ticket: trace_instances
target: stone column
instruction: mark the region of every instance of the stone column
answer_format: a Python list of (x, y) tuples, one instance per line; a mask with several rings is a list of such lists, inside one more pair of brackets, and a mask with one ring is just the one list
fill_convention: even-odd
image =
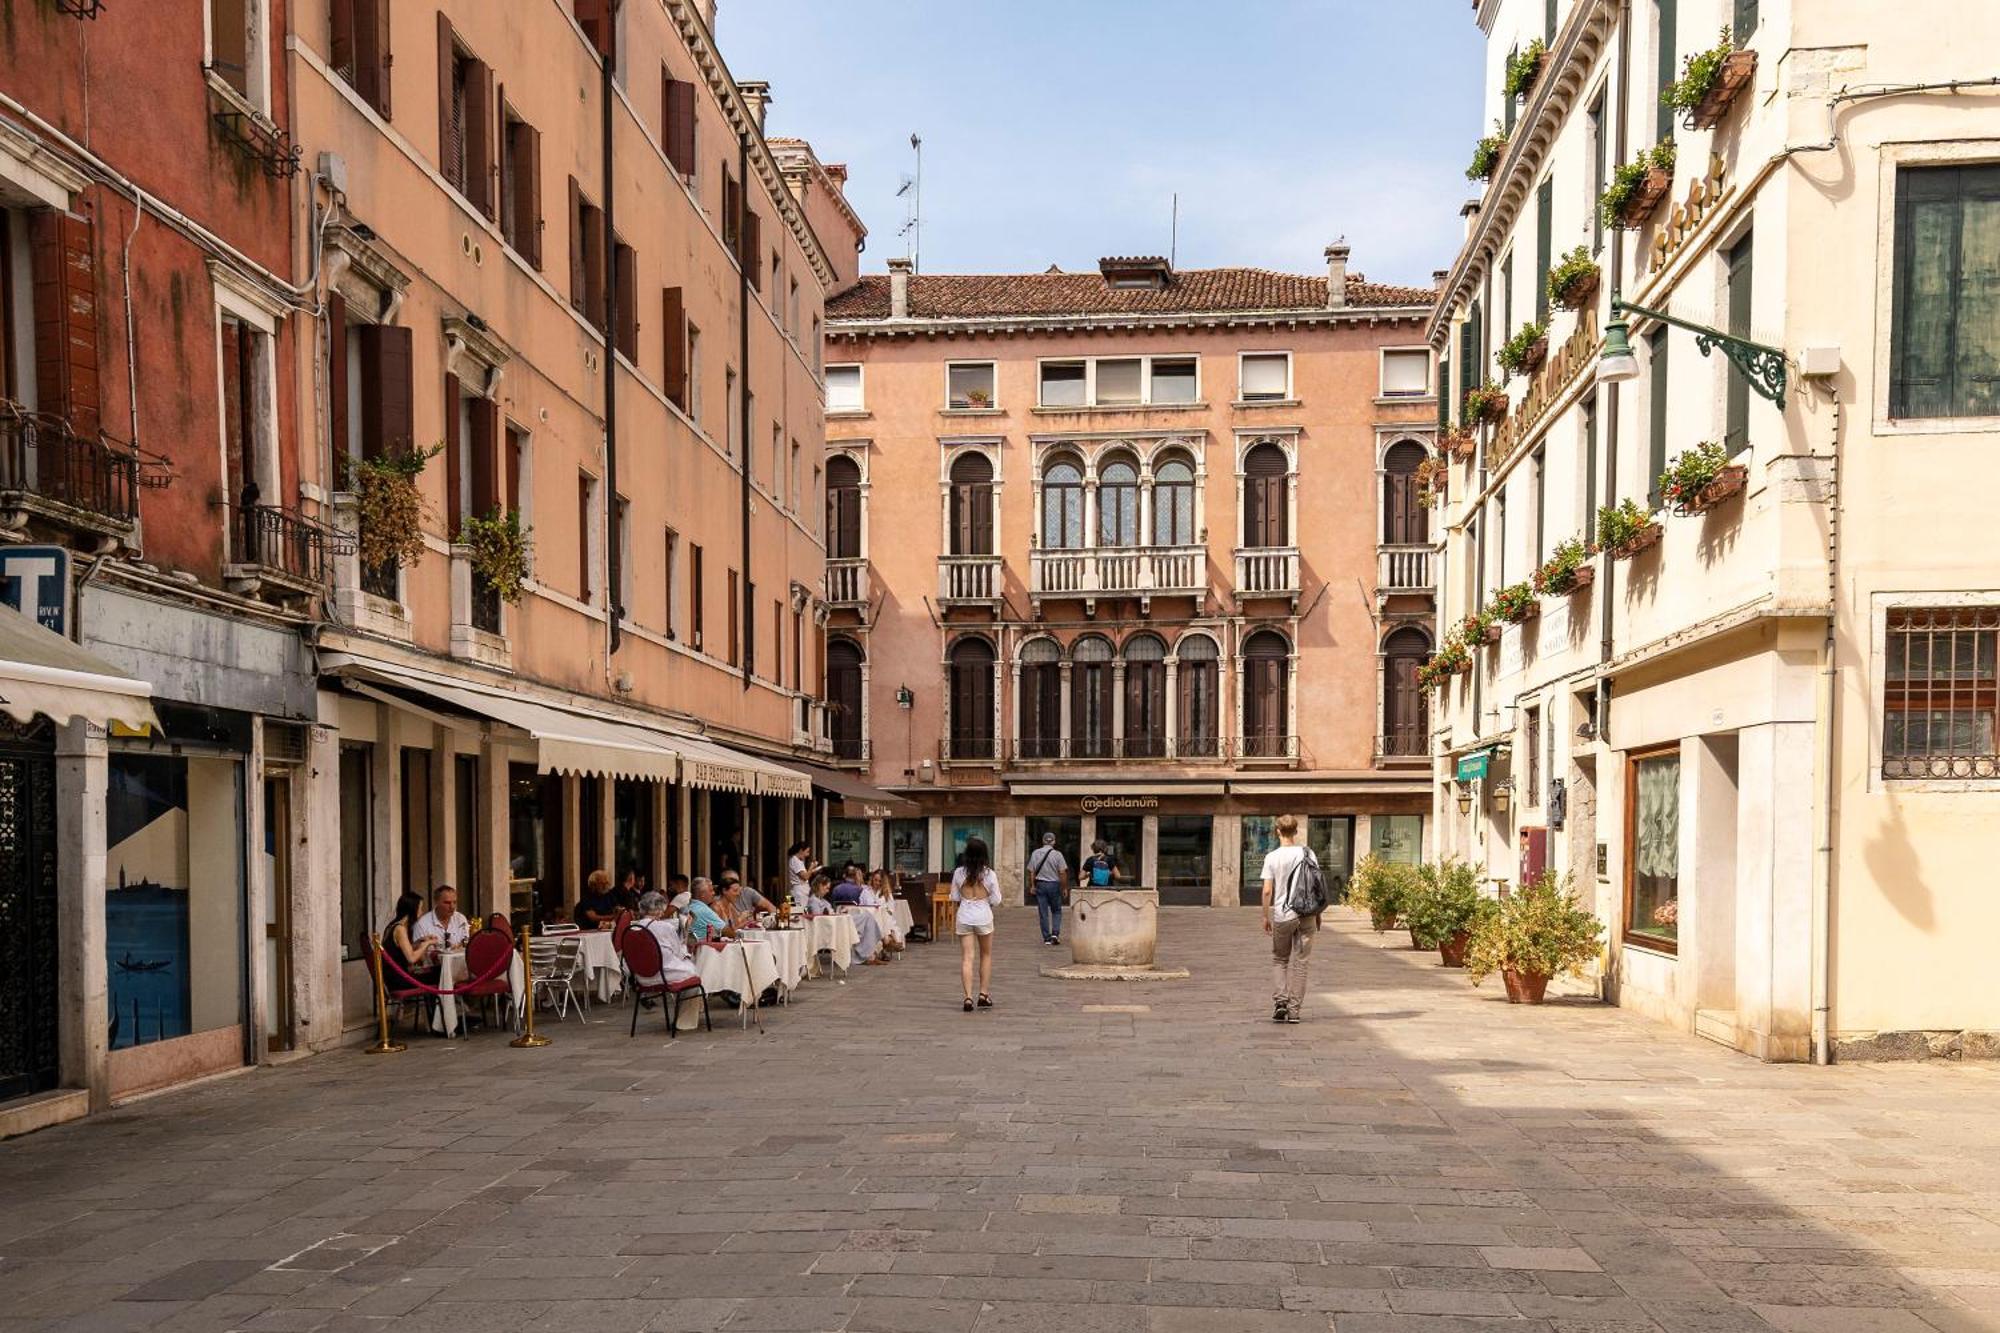
[[(342, 1032), (343, 1010), (341, 963), (344, 948), (360, 943), (343, 938), (340, 840), (350, 832), (341, 828), (339, 733), (331, 726), (313, 726), (309, 736), (307, 762), (293, 782), (295, 839), (292, 861), (292, 996), (296, 1049), (318, 1051), (338, 1046)], [(319, 716), (337, 716), (337, 707), (323, 701)], [(352, 830), (352, 836), (364, 836), (364, 830)]]
[(1373, 816), (1369, 813), (1363, 812), (1355, 815), (1353, 825), (1351, 860), (1357, 863), (1362, 857), (1372, 852), (1372, 826)]
[[(1806, 1060), (1810, 1054), (1810, 922), (1814, 788), (1797, 777), (1813, 772), (1814, 754), (1810, 721), (1749, 727), (1738, 733), (1738, 789), (1744, 796), (1737, 813), (1735, 871), (1735, 1003), (1738, 1047), (1766, 1060)], [(1704, 909), (1700, 900), (1682, 898), (1683, 928)], [(1692, 866), (1682, 864), (1684, 892)]]
[(246, 988), (246, 1063), (262, 1064), (268, 1062), (271, 1025), (269, 964), (266, 941), (272, 888), (266, 851), (262, 715), (251, 714), (248, 752), (243, 759), (242, 807), (239, 811), (241, 834), (247, 854), (244, 859), (244, 918), (240, 924), (244, 937), (247, 967), (243, 982)]
[(600, 777), (599, 826), (596, 833), (597, 855), (589, 869), (602, 868), (612, 875), (615, 884), (623, 869), (615, 865), (617, 780), (609, 776)]
[(1242, 822), (1240, 816), (1224, 815), (1212, 819), (1211, 854), (1211, 905), (1219, 907), (1239, 905), (1240, 867), (1242, 843)]
[[(869, 824), (869, 859), (872, 867), (888, 867), (885, 822), (879, 819), (870, 819)], [(822, 846), (816, 848), (821, 860), (825, 861), (826, 849)]]
[(1113, 711), (1111, 733), (1111, 751), (1114, 756), (1121, 755), (1125, 734), (1125, 662), (1121, 658), (1113, 663)]
[(648, 784), (648, 816), (653, 832), (651, 840), (652, 852), (650, 864), (644, 869), (650, 889), (665, 890), (669, 871), (670, 850), (667, 844), (669, 802), (671, 795), (667, 782), (657, 780)]
[(1063, 848), (1064, 855), (1070, 862), (1070, 868), (1073, 875), (1079, 873), (1082, 860), (1090, 854), (1092, 845), (1097, 837), (1097, 819), (1095, 813), (1084, 813), (1080, 819), (1079, 845), (1075, 849)]
[(56, 727), (56, 783), (59, 970), (60, 1074), (63, 1086), (88, 1090), (92, 1110), (108, 1109), (108, 979), (106, 915), (108, 753), (105, 732), (79, 720)]
[(1178, 663), (1176, 658), (1169, 656), (1165, 666), (1164, 699), (1166, 754), (1167, 758), (1178, 758), (1178, 724), (1179, 718)]
[(432, 724), (430, 741), (430, 804), (432, 825), (430, 883), (424, 887), (426, 894), (434, 885), (451, 883), (460, 890), (462, 912), (474, 899), (472, 886), (458, 885), (454, 878), (458, 861), (458, 835), (455, 798), (457, 781), (453, 731), (445, 725)]
[(1142, 837), (1138, 887), (1156, 889), (1158, 885), (1158, 853), (1159, 819), (1158, 815), (1147, 815), (1142, 818)]
[(1025, 886), (1026, 846), (1026, 819), (1021, 816), (998, 816), (995, 821), (994, 864), (1005, 896), (1009, 886)]
[(401, 858), (403, 806), (396, 709), (385, 703), (377, 706), (375, 742), (370, 751), (374, 835), (371, 839), (371, 871), (372, 899), (369, 919), (372, 924), (389, 921), (397, 897), (405, 886), (401, 882)]
[(588, 847), (596, 835), (581, 828), (580, 780), (576, 774), (564, 774), (560, 776), (563, 806), (564, 845), (560, 850), (562, 865), (559, 880), (561, 901), (566, 904), (576, 902), (580, 895), (584, 875), (588, 870)]
[(1059, 665), (1060, 688), (1059, 747), (1059, 757), (1066, 759), (1071, 756), (1072, 670), (1070, 662), (1066, 660)]
[(676, 811), (675, 847), (673, 857), (673, 869), (691, 876), (695, 873), (692, 854), (693, 838), (693, 803), (690, 788), (684, 784), (676, 783), (671, 790), (668, 798), (675, 803)]
[(480, 788), (476, 805), (476, 835), (478, 843), (475, 865), (479, 880), (477, 891), (462, 890), (463, 900), (476, 904), (473, 910), (487, 916), (496, 911), (509, 915), (511, 925), (517, 928), (528, 921), (514, 921), (515, 912), (512, 901), (511, 804), (510, 760), (506, 746), (487, 734), (481, 736), (479, 759)]
[(940, 816), (930, 816), (927, 821), (928, 869), (934, 873), (943, 873), (950, 869), (947, 849), (944, 844), (944, 819)]

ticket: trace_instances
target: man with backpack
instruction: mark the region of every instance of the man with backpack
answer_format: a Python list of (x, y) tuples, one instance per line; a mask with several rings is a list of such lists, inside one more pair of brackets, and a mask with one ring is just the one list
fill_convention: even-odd
[(1120, 875), (1118, 861), (1106, 842), (1100, 839), (1092, 842), (1092, 855), (1085, 860), (1079, 872), (1079, 883), (1093, 887), (1112, 887)]
[(1311, 849), (1304, 843), (1298, 818), (1288, 814), (1275, 821), (1280, 845), (1267, 854), (1262, 869), (1263, 930), (1272, 937), (1275, 975), (1273, 1022), (1301, 1023), (1310, 955), (1321, 915), (1328, 903), (1324, 875)]
[(1045, 945), (1059, 945), (1063, 910), (1063, 897), (1069, 866), (1057, 844), (1057, 835), (1053, 831), (1044, 833), (1040, 847), (1029, 857), (1028, 870)]

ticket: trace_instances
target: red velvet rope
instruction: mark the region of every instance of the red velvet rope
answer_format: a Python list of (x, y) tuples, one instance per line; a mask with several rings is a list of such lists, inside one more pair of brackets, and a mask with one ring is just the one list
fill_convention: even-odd
[(502, 958), (499, 966), (482, 976), (468, 980), (449, 992), (427, 984), (410, 975), (391, 954), (378, 948), (378, 957), (414, 988), (433, 995), (456, 994), (469, 988), (483, 984), (499, 976), (511, 966), (514, 956), (512, 950)]

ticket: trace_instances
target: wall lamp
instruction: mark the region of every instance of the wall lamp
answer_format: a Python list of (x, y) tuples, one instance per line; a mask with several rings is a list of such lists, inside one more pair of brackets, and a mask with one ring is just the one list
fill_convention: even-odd
[(1629, 304), (1614, 295), (1610, 305), (1611, 320), (1607, 323), (1597, 371), (1598, 383), (1619, 383), (1638, 378), (1640, 370), (1630, 343), (1628, 312), (1696, 333), (1696, 347), (1705, 357), (1718, 347), (1737, 372), (1743, 376), (1751, 389), (1783, 410), (1789, 380), (1784, 351), (1738, 337), (1722, 331), (1676, 318), (1664, 312)]
[(914, 692), (906, 685), (899, 685), (895, 695), (895, 700), (898, 706), (906, 710), (913, 708), (914, 702)]
[(1459, 810), (1462, 815), (1469, 815), (1473, 808), (1474, 800), (1469, 783), (1461, 782), (1458, 786), (1457, 802)]

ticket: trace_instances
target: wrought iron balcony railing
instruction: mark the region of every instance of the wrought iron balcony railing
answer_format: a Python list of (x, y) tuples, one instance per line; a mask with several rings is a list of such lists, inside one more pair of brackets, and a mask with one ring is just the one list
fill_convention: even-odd
[(86, 527), (128, 529), (137, 521), (140, 460), (136, 454), (115, 448), (101, 439), (74, 433), (58, 418), (31, 412), (13, 403), (0, 403), (0, 504), (12, 497), (59, 520), (67, 517), (82, 518)]

